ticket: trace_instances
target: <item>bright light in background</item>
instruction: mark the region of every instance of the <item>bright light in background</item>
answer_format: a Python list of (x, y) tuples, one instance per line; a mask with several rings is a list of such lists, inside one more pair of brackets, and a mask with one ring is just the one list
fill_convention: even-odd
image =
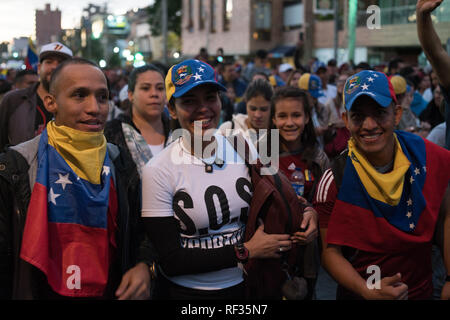
[(99, 61), (99, 65), (101, 68), (105, 68), (107, 64), (105, 60), (104, 61), (103, 59)]
[(130, 40), (128, 43), (129, 46), (133, 46), (134, 45), (134, 41)]
[(127, 49), (123, 50), (122, 54), (124, 58), (127, 58), (131, 55), (131, 51)]
[(138, 67), (144, 66), (146, 63), (143, 61), (137, 61), (133, 63), (133, 67), (137, 68)]
[(135, 54), (135, 60), (140, 61), (144, 60), (144, 55), (143, 57), (142, 53), (139, 52)]
[(113, 52), (115, 53), (119, 53), (120, 50), (119, 47), (114, 47)]
[(173, 55), (174, 58), (177, 59), (180, 57), (180, 53), (178, 52), (174, 52)]
[(14, 58), (18, 58), (18, 53), (17, 52), (13, 52), (13, 56)]
[(129, 62), (134, 61), (134, 56), (132, 55), (128, 55), (126, 59), (128, 60), (126, 61), (131, 61)]

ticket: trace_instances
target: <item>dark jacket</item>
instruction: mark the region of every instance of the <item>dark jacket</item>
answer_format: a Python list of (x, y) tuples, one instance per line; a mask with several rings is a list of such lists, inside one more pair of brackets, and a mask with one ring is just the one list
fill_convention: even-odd
[(0, 153), (4, 148), (7, 144), (14, 145), (30, 140), (35, 136), (35, 121), (37, 101), (37, 89), (40, 83), (36, 83), (35, 85), (22, 89), (8, 92), (3, 98), (0, 105)]
[[(29, 141), (7, 149), (5, 153), (0, 154), (0, 299), (36, 299), (43, 298), (38, 295), (39, 280), (43, 274), (35, 267), (19, 258), (22, 238), (31, 191), (36, 177), (37, 165), (37, 153), (40, 136)], [(108, 285), (105, 296), (112, 297), (121, 280), (121, 276), (138, 262), (144, 262), (151, 264), (154, 260), (153, 249), (146, 240), (139, 212), (129, 208), (137, 207), (137, 191), (139, 178), (131, 166), (124, 161), (116, 146), (108, 144), (108, 151), (114, 166), (113, 172), (118, 200), (117, 230), (116, 237), (118, 245), (116, 258), (111, 267)]]

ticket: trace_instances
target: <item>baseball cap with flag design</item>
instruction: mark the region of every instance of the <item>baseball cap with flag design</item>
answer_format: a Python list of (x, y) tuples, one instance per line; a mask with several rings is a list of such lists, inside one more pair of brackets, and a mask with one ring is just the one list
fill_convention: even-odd
[(215, 86), (222, 91), (226, 91), (226, 88), (217, 81), (215, 70), (208, 64), (199, 60), (186, 60), (171, 67), (168, 72), (165, 80), (167, 101), (170, 101), (171, 97), (177, 98), (182, 96), (197, 86), (204, 84), (210, 84)]
[(73, 57), (73, 55), (72, 50), (67, 47), (61, 43), (59, 42), (54, 42), (49, 44), (43, 45), (40, 51), (39, 57), (39, 61), (41, 62), (46, 58), (52, 55), (57, 55), (61, 56), (66, 59), (69, 59)]
[(377, 102), (381, 107), (388, 107), (393, 101), (397, 103), (396, 96), (392, 85), (386, 74), (380, 72), (368, 70), (364, 70), (348, 78), (344, 87), (344, 103), (346, 110), (350, 110), (353, 104), (357, 98), (363, 95), (369, 96)]

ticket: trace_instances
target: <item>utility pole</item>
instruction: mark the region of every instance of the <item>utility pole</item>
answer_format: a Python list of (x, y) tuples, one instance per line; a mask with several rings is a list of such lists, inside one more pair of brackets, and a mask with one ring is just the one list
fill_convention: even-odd
[(339, 12), (339, 0), (334, 0), (334, 58), (337, 62), (338, 56), (338, 36), (339, 18), (338, 16)]
[(348, 58), (349, 62), (354, 62), (355, 53), (356, 31), (357, 18), (358, 0), (349, 0), (349, 6), (348, 27), (348, 33), (349, 37), (348, 42)]
[(162, 26), (163, 46), (163, 62), (166, 66), (168, 63), (168, 17), (167, 0), (162, 0), (161, 4), (162, 8)]

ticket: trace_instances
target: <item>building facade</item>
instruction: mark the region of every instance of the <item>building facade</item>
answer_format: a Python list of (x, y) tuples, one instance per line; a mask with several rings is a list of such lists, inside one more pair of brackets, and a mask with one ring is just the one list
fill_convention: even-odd
[(182, 33), (182, 51), (184, 56), (194, 56), (198, 54), (201, 47), (206, 48), (209, 53), (215, 53), (219, 48), (223, 48), (225, 56), (248, 56), (260, 49), (264, 49), (270, 52), (275, 56), (280, 58), (292, 55), (301, 33), (307, 50), (306, 55), (311, 54), (313, 29), (312, 1), (256, 0), (183, 0)]
[(50, 4), (46, 4), (44, 10), (35, 10), (35, 20), (36, 40), (37, 46), (41, 46), (59, 39), (61, 32), (61, 12), (59, 9), (51, 10)]

